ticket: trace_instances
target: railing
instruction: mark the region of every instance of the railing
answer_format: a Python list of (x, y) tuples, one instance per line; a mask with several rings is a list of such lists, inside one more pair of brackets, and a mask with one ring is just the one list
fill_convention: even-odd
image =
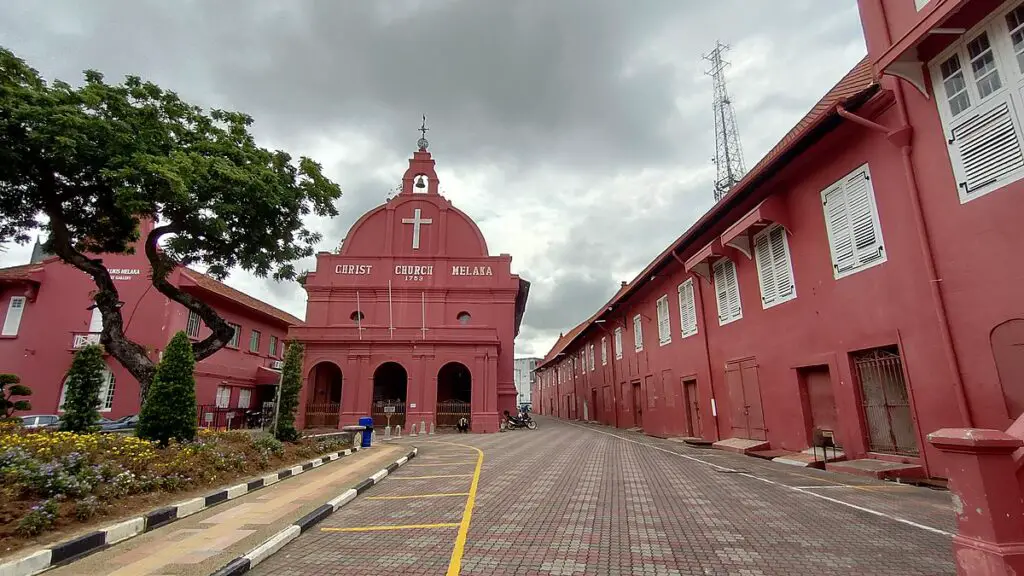
[(216, 430), (257, 429), (269, 424), (264, 416), (264, 411), (260, 409), (220, 407), (213, 405), (201, 405), (197, 407), (198, 427)]
[(73, 341), (72, 348), (76, 350), (91, 344), (100, 344), (100, 332), (86, 332), (84, 333), (73, 333)]
[(372, 406), (371, 412), (374, 422), (374, 426), (382, 428), (390, 423), (391, 426), (405, 426), (406, 418), (406, 403), (403, 401), (375, 401)]
[(437, 427), (455, 427), (460, 419), (464, 417), (471, 422), (471, 403), (458, 400), (445, 400), (437, 403), (435, 421)]
[(340, 403), (332, 402), (324, 403), (311, 403), (306, 405), (305, 412), (305, 428), (336, 427), (338, 426), (340, 415)]

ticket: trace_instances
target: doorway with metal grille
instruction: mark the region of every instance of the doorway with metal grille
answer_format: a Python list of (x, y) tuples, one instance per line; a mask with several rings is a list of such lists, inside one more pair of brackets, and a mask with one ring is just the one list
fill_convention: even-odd
[(868, 449), (873, 452), (910, 456), (919, 456), (919, 449), (900, 355), (897, 346), (888, 346), (859, 352), (852, 355), (856, 375), (860, 386), (863, 415), (867, 429)]

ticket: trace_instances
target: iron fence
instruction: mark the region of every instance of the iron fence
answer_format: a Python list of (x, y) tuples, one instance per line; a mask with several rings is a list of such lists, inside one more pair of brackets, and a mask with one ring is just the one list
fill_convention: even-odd
[(435, 421), (437, 427), (455, 427), (460, 419), (464, 417), (471, 422), (471, 403), (459, 400), (445, 400), (437, 403)]
[(390, 422), (390, 426), (401, 426), (405, 427), (406, 417), (406, 403), (403, 401), (382, 401), (378, 400), (373, 403), (371, 413), (375, 427), (382, 428)]
[(339, 423), (340, 413), (340, 403), (336, 402), (307, 403), (305, 410), (305, 428), (337, 427)]
[(901, 359), (895, 346), (862, 352), (854, 356), (854, 363), (861, 390), (863, 412), (868, 432), (869, 451), (912, 456), (917, 456), (919, 451)]

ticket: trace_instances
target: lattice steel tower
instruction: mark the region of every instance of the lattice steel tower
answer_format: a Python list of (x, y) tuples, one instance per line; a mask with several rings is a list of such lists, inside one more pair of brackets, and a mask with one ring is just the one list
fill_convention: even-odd
[(714, 197), (717, 203), (746, 173), (738, 129), (731, 100), (727, 91), (724, 70), (730, 63), (722, 59), (724, 54), (730, 47), (718, 41), (714, 50), (702, 57), (711, 63), (711, 68), (705, 73), (713, 78), (714, 90), (713, 106), (715, 118), (716, 154), (714, 159), (717, 169), (717, 177), (715, 183)]

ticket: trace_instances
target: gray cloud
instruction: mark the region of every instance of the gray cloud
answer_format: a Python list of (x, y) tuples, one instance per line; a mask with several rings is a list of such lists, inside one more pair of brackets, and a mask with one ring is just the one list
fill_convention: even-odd
[[(262, 144), (316, 157), (344, 190), (338, 219), (309, 223), (324, 234), (323, 250), (333, 249), (360, 214), (384, 201), (388, 190), (398, 183), (414, 143), (420, 114), (427, 113), (444, 193), (479, 222), (493, 253), (512, 253), (514, 269), (535, 283), (516, 354), (543, 354), (555, 336), (588, 316), (711, 205), (714, 143), (710, 82), (702, 56), (719, 38), (731, 44), (729, 80), (748, 163), (751, 167), (864, 52), (855, 0), (764, 2), (722, 0), (715, 2), (576, 0), (507, 2), (502, 0), (378, 0), (370, 2), (238, 0), (162, 2), (158, 0), (94, 0), (87, 5), (71, 0), (0, 2), (0, 40), (48, 76), (76, 82), (83, 68), (97, 68), (113, 80), (131, 72), (153, 80), (204, 106), (240, 109), (256, 117), (255, 131)], [(305, 293), (295, 284), (280, 285), (239, 272), (229, 282), (301, 316)], [(20, 263), (21, 250), (0, 254), (0, 264)]]

